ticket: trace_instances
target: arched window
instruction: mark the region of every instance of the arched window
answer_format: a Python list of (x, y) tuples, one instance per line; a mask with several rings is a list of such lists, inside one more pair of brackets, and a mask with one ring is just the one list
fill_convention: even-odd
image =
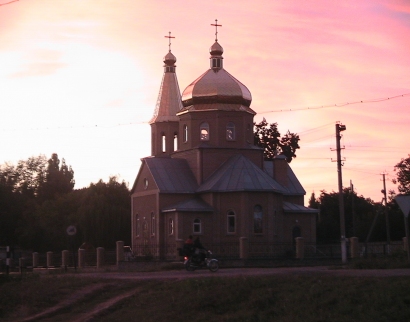
[(174, 233), (174, 223), (173, 218), (169, 218), (168, 225), (168, 231), (169, 235), (173, 235)]
[(200, 219), (195, 219), (193, 223), (193, 232), (198, 234), (202, 232), (201, 221)]
[(155, 221), (155, 217), (153, 211), (151, 214), (151, 235), (154, 236), (155, 234), (156, 228)]
[(174, 151), (177, 151), (178, 149), (178, 134), (176, 133), (174, 133), (174, 139), (173, 143), (174, 147)]
[(209, 139), (209, 124), (206, 122), (202, 122), (200, 126), (200, 140), (203, 141), (208, 141)]
[(227, 216), (227, 232), (230, 233), (235, 233), (236, 231), (236, 216), (234, 212), (232, 211), (228, 211)]
[(263, 214), (262, 207), (259, 205), (255, 205), (254, 208), (254, 233), (263, 233)]
[(188, 127), (189, 126), (185, 125), (183, 127), (183, 142), (187, 142), (188, 140)]
[(226, 126), (226, 140), (231, 141), (235, 140), (235, 124), (231, 122), (228, 122)]
[(162, 143), (162, 149), (161, 147), (162, 152), (166, 152), (166, 137), (164, 133), (162, 131), (161, 135), (162, 137), (162, 141), (161, 145)]
[(140, 215), (136, 214), (135, 219), (135, 230), (136, 228), (135, 233), (136, 237), (139, 237), (141, 233), (140, 228), (141, 228), (140, 225), (140, 221), (139, 216)]

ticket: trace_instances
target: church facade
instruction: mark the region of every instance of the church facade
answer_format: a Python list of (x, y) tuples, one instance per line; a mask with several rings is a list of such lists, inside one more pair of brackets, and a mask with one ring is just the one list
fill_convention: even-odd
[(244, 240), (249, 244), (249, 255), (280, 256), (272, 253), (272, 248), (267, 247), (261, 252), (259, 245), (292, 244), (296, 237), (303, 237), (306, 243), (316, 243), (316, 219), (317, 211), (304, 206), (305, 191), (284, 157), (279, 155), (272, 161), (264, 161), (262, 149), (254, 145), (253, 120), (256, 113), (250, 108), (252, 97), (249, 89), (223, 68), (223, 49), (216, 39), (210, 50), (210, 68), (187, 87), (181, 95), (175, 70), (176, 59), (170, 49), (164, 58), (164, 72), (154, 115), (150, 121), (151, 131), (151, 156), (144, 158), (131, 191), (132, 247), (137, 256), (149, 255), (161, 259), (178, 259), (177, 249), (189, 235), (200, 238), (202, 243), (218, 255), (239, 256), (239, 243)]

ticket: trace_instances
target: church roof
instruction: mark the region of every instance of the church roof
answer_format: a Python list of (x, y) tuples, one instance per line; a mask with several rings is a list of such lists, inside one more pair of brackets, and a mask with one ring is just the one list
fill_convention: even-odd
[(165, 157), (159, 158), (147, 158), (143, 159), (149, 169), (158, 188), (160, 193), (194, 193), (198, 186), (186, 160), (182, 159)]
[(155, 122), (160, 122), (179, 121), (179, 119), (176, 115), (183, 106), (182, 105), (181, 96), (177, 78), (175, 71), (176, 65), (175, 67), (176, 57), (172, 54), (170, 50), (163, 60), (165, 64), (164, 67), (164, 72), (162, 80), (154, 114), (152, 118), (149, 122), (151, 124)]
[(296, 204), (284, 201), (283, 204), (283, 209), (285, 213), (318, 213), (318, 209), (315, 209), (303, 206), (303, 205)]
[[(290, 166), (287, 163), (287, 175), (288, 179), (287, 183), (288, 183), (286, 188), (287, 192), (286, 191), (285, 195), (304, 195), (307, 193), (306, 192), (300, 183)], [(272, 161), (264, 161), (264, 171), (269, 174), (269, 176), (273, 177), (274, 169), (274, 162)]]
[(177, 211), (182, 212), (212, 212), (215, 210), (210, 205), (201, 199), (197, 198), (193, 198), (193, 199), (186, 200), (170, 206), (165, 207), (160, 211), (165, 212)]
[(239, 154), (232, 157), (227, 161), (202, 184), (197, 190), (199, 192), (205, 192), (209, 191), (216, 192), (247, 191), (272, 191), (280, 193), (286, 193), (287, 190), (266, 173), (258, 167), (251, 161), (242, 155)]

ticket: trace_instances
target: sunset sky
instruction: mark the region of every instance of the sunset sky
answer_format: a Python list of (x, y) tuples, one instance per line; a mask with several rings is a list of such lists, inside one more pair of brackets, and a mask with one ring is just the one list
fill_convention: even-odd
[(168, 51), (168, 31), (172, 32), (172, 52), (177, 58), (177, 75), (181, 91), (209, 68), (209, 48), (215, 40), (215, 18), (223, 26), (218, 29), (218, 39), (224, 50), (224, 68), (249, 88), (253, 97), (251, 108), (256, 111), (255, 121), (277, 122), (282, 135), (288, 130), (300, 134), (300, 149), (291, 165), (306, 191), (306, 203), (312, 192), (318, 196), (321, 190), (337, 191), (337, 186), (335, 123), (339, 121), (348, 128), (343, 133), (343, 186), (348, 187), (351, 179), (357, 193), (378, 202), (382, 199), (382, 173), (386, 173), (386, 189), (398, 189), (391, 181), (395, 176), (394, 165), (410, 153), (410, 0), (384, 1), (380, 0), (308, 1), (276, 0), (232, 1), (78, 0), (20, 0), (4, 5), (12, 0), (0, 0), (0, 163), (13, 163), (43, 154), (49, 157), (55, 152), (74, 168), (77, 189), (114, 175), (132, 185), (140, 167), (140, 159), (150, 155), (150, 127), (147, 123), (154, 111), (163, 73), (163, 58)]

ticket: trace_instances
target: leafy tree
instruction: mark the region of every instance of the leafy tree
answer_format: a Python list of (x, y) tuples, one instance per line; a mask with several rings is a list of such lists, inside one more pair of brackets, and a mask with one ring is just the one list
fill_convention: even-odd
[(406, 159), (402, 158), (400, 162), (395, 165), (394, 169), (397, 173), (397, 178), (393, 180), (394, 183), (398, 183), (398, 189), (400, 193), (406, 194), (410, 194), (410, 153)]
[(282, 137), (277, 128), (277, 123), (268, 124), (265, 118), (259, 123), (254, 123), (254, 144), (264, 149), (264, 156), (265, 160), (271, 160), (277, 155), (285, 155), (288, 163), (292, 162), (292, 159), (296, 157), (296, 150), (300, 148), (298, 143), (300, 139), (298, 135), (289, 131)]

